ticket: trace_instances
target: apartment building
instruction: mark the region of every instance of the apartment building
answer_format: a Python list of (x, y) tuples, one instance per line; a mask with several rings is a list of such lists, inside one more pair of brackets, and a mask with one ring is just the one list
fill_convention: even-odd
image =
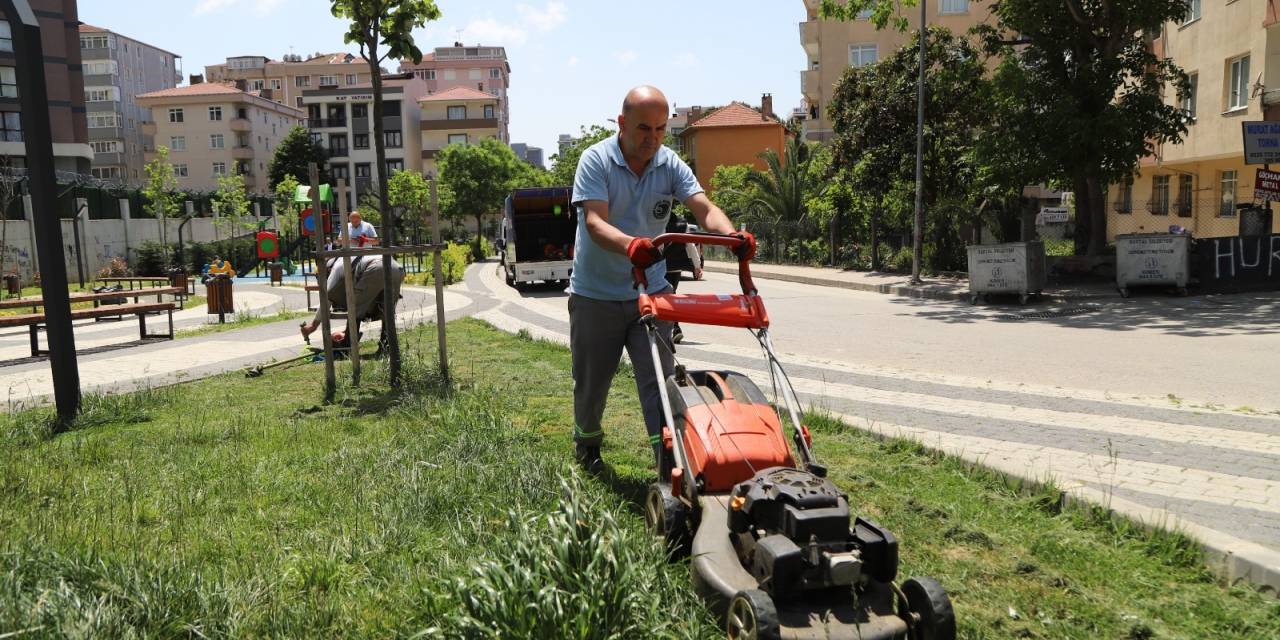
[(496, 138), (501, 140), (501, 122), (498, 116), (499, 100), (497, 96), (465, 87), (459, 86), (437, 93), (427, 95), (419, 99), (421, 110), (421, 153), (424, 174), (434, 175), (437, 167), (435, 157), (440, 150), (451, 144), (464, 144), (475, 143), (485, 138)]
[[(354, 191), (348, 191), (348, 205), (356, 205), (361, 197), (376, 192), (381, 169), (377, 165), (374, 144), (373, 102), (374, 96), (371, 82), (360, 85), (322, 88), (302, 92), (307, 127), (313, 139), (326, 149), (329, 157), (329, 172), (332, 180), (345, 179)], [(419, 123), (421, 115), (417, 100), (428, 93), (426, 83), (410, 73), (382, 77), (383, 129), (387, 176), (397, 170), (422, 171)]]
[(544, 159), (543, 149), (535, 146), (531, 146), (526, 143), (511, 143), (510, 146), (513, 152), (518, 158), (527, 163), (538, 168), (545, 168), (543, 163)]
[(368, 62), (359, 57), (345, 52), (334, 53), (316, 53), (308, 57), (295, 54), (284, 55), (282, 60), (273, 60), (263, 56), (244, 56), (228, 57), (224, 64), (205, 66), (205, 75), (210, 82), (232, 82), (243, 80), (248, 91), (270, 91), (271, 98), (277, 102), (303, 109), (303, 94), (308, 90), (341, 87), (356, 87), (372, 82)]
[(169, 162), (174, 166), (179, 188), (189, 190), (214, 190), (219, 177), (234, 173), (243, 174), (248, 191), (266, 194), (271, 192), (267, 168), (276, 148), (289, 131), (303, 122), (302, 110), (281, 104), (231, 83), (201, 82), (195, 84), (138, 95), (137, 103), (151, 111), (151, 121), (143, 125), (143, 132), (149, 139), (144, 159), (148, 162), (155, 158), (155, 148), (162, 146), (169, 150)]
[(500, 141), (510, 144), (509, 128), (510, 116), (508, 94), (510, 69), (504, 47), (494, 46), (466, 46), (456, 41), (452, 47), (436, 47), (433, 52), (425, 54), (421, 63), (414, 64), (410, 61), (403, 61), (400, 66), (400, 72), (410, 72), (426, 82), (429, 94), (441, 93), (457, 87), (463, 87), (490, 94), (497, 99), (495, 112), (499, 131), (497, 136)]
[[(1212, 3), (1195, 0), (1189, 2), (1190, 14), (1182, 24), (1167, 24), (1152, 44), (1156, 53), (1168, 56), (1190, 75), (1192, 92), (1178, 102), (1193, 119), (1181, 144), (1160, 146), (1153, 155), (1142, 160), (1132, 180), (1111, 187), (1108, 196), (1108, 240), (1119, 234), (1167, 231), (1170, 226), (1178, 225), (1201, 237), (1231, 236), (1239, 233), (1238, 205), (1252, 201), (1256, 172), (1260, 165), (1244, 165), (1242, 125), (1243, 121), (1280, 120), (1280, 63), (1272, 64), (1280, 53), (1280, 22), (1274, 2), (1267, 0), (1238, 0), (1226, 3)], [(1273, 229), (1280, 233), (1280, 216), (1273, 217)], [(1179, 100), (1174, 91), (1168, 91), (1168, 101)]]
[(785, 127), (773, 112), (771, 95), (764, 93), (759, 110), (739, 101), (704, 113), (700, 106), (690, 107), (687, 126), (680, 135), (684, 149), (700, 185), (710, 191), (712, 177), (718, 166), (748, 164), (761, 171), (768, 169), (760, 155), (770, 148), (781, 156), (784, 152), (786, 137)]
[[(94, 155), (89, 143), (85, 114), (84, 81), (78, 35), (77, 5), (75, 0), (31, 0), (30, 5), (41, 26), (48, 106), (55, 170), (88, 175)], [(17, 64), (11, 25), (0, 16), (0, 157), (11, 166), (23, 169), (26, 165), (26, 150), (16, 74)]]
[[(805, 140), (825, 142), (833, 138), (832, 125), (826, 111), (835, 89), (846, 68), (873, 63), (889, 55), (907, 43), (913, 34), (890, 28), (878, 31), (865, 14), (852, 21), (821, 20), (818, 16), (820, 0), (804, 0), (807, 21), (799, 23), (800, 40), (807, 56), (808, 65), (801, 73), (801, 90), (807, 115), (803, 121), (802, 135)], [(991, 0), (936, 0), (927, 4), (928, 21), (931, 26), (943, 26), (958, 34), (990, 18)], [(918, 9), (908, 8), (903, 11), (914, 26), (918, 23)]]
[(144, 165), (144, 136), (141, 126), (150, 121), (150, 110), (139, 105), (136, 100), (137, 95), (175, 87), (181, 82), (180, 56), (100, 27), (79, 24), (79, 43), (84, 73), (84, 87), (89, 143), (95, 153), (90, 171), (94, 177), (136, 186), (145, 180)]

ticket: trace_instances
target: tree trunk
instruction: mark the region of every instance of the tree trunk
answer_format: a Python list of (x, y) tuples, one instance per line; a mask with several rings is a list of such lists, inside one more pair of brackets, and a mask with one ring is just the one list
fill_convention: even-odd
[(482, 222), (483, 214), (477, 213), (475, 216), (477, 229), (476, 232), (474, 244), (475, 244), (475, 249), (473, 253), (478, 259), (481, 247), (481, 239), (483, 232)]
[(871, 262), (871, 267), (872, 271), (881, 271), (879, 248), (880, 241), (878, 225), (879, 213), (878, 208), (872, 210), (870, 220), (871, 249), (872, 253)]
[(1104, 188), (1101, 180), (1094, 175), (1086, 179), (1087, 187), (1086, 196), (1089, 201), (1091, 225), (1088, 246), (1088, 255), (1093, 256), (1102, 255), (1106, 249), (1106, 236), (1107, 226)]
[[(374, 102), (374, 143), (377, 166), (379, 207), (384, 217), (383, 235), (385, 239), (385, 247), (395, 246), (395, 213), (388, 205), (388, 180), (384, 137), (381, 69), (378, 64), (377, 43), (376, 39), (366, 43), (371, 77)], [(395, 323), (395, 309), (397, 298), (394, 289), (392, 269), (393, 257), (389, 254), (383, 256), (383, 276), (384, 280), (383, 303), (383, 332), (389, 365), (389, 382), (392, 389), (399, 389), (401, 385), (401, 363), (397, 329)]]
[(837, 251), (837, 228), (839, 216), (839, 211), (836, 211), (833, 215), (830, 225), (830, 266), (835, 267), (837, 263), (838, 252)]
[(1083, 175), (1075, 175), (1072, 181), (1074, 190), (1075, 212), (1075, 227), (1073, 237), (1075, 255), (1083, 255), (1087, 253), (1093, 220), (1092, 215), (1092, 204), (1086, 195), (1089, 188), (1087, 178)]

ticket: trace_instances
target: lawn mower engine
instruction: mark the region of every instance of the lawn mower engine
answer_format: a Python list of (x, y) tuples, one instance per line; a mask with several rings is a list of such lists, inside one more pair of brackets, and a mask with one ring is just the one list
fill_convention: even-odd
[(847, 498), (831, 481), (800, 469), (777, 467), (758, 472), (751, 480), (735, 485), (731, 495), (728, 523), (741, 564), (749, 570), (762, 589), (776, 600), (793, 599), (809, 591), (837, 587), (851, 588), (863, 582), (865, 577), (881, 582), (891, 582), (896, 576), (898, 561), (898, 543), (893, 536), (873, 522), (858, 517), (850, 528), (851, 517)]

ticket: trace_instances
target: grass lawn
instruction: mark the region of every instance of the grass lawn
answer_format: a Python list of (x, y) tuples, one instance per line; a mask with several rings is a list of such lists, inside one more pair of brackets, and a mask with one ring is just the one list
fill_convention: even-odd
[[(322, 370), (317, 364), (283, 368), (251, 380), (237, 374), (125, 396), (87, 399), (85, 415), (71, 431), (50, 436), (44, 411), (23, 413), (0, 422), (0, 637), (195, 636), (569, 638), (717, 637), (716, 626), (690, 593), (687, 566), (666, 564), (656, 543), (645, 536), (637, 499), (651, 478), (650, 459), (628, 370), (619, 373), (606, 416), (608, 481), (578, 478), (570, 461), (571, 387), (567, 349), (499, 332), (475, 320), (448, 326), (455, 386), (446, 392), (433, 374), (435, 328), (429, 324), (404, 334), (406, 394), (388, 394), (382, 362), (367, 362), (362, 389), (340, 388), (335, 404), (320, 405)], [(1274, 638), (1280, 626), (1280, 602), (1245, 586), (1225, 587), (1202, 568), (1195, 547), (1176, 535), (1148, 534), (1091, 511), (1059, 510), (1056, 494), (1015, 492), (997, 477), (903, 442), (883, 441), (817, 416), (812, 422), (818, 454), (857, 512), (873, 516), (902, 539), (902, 575), (933, 574), (952, 592), (963, 638)]]
[[(264, 324), (288, 320), (311, 317), (315, 312), (303, 310), (289, 310), (282, 307), (276, 311), (266, 314), (246, 310), (232, 315), (232, 319), (224, 323), (218, 323), (211, 319), (209, 324), (176, 330), (176, 338), (184, 338), (228, 331)], [(198, 304), (204, 304), (205, 300), (201, 297)]]

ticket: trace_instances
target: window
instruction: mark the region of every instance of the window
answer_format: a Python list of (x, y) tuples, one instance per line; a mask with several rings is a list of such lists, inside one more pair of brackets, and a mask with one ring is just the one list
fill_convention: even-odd
[(874, 44), (852, 44), (849, 48), (849, 54), (850, 66), (856, 67), (860, 67), (875, 63), (878, 58), (878, 45)]
[(302, 108), (303, 106), (303, 99), (301, 96), (297, 96), (295, 101), (297, 109), (298, 108)]
[(436, 70), (432, 69), (428, 69), (421, 72), (423, 73), (422, 78), (428, 80), (436, 80)]
[(456, 70), (452, 69), (444, 69), (444, 80), (456, 80)]
[(501, 68), (489, 68), (489, 79), (499, 79), (501, 76)]
[(120, 167), (107, 167), (103, 168), (91, 168), (91, 174), (94, 178), (101, 179), (116, 179), (120, 178)]
[(1180, 175), (1178, 183), (1178, 197), (1174, 207), (1177, 215), (1184, 217), (1191, 217), (1193, 208), (1193, 180), (1192, 176), (1186, 175)]
[(227, 167), (225, 162), (212, 162), (212, 175), (216, 177), (223, 176), (227, 175)]
[(172, 151), (186, 151), (185, 136), (171, 136), (169, 149)]
[(950, 14), (962, 14), (968, 12), (968, 0), (941, 0), (939, 10), (939, 14), (943, 15)]
[(95, 60), (91, 61), (83, 61), (83, 71), (84, 75), (118, 75), (118, 69), (117, 62), (113, 60)]
[(1230, 66), (1228, 94), (1229, 94), (1228, 109), (1230, 110), (1246, 108), (1249, 100), (1249, 72), (1250, 60), (1248, 55), (1231, 61)]
[(331, 165), (330, 170), (330, 177), (335, 181), (339, 179), (346, 180), (350, 178), (348, 165), (344, 164), (340, 164), (336, 165)]
[(1220, 205), (1219, 216), (1224, 217), (1234, 217), (1236, 214), (1236, 192), (1238, 180), (1238, 174), (1236, 170), (1227, 170), (1221, 172), (1220, 179)]
[(120, 142), (112, 140), (110, 141), (94, 141), (89, 144), (95, 153), (116, 153), (120, 152)]
[(368, 104), (351, 104), (351, 118), (368, 118)]
[(11, 25), (6, 20), (0, 19), (0, 51), (9, 52), (13, 52), (13, 45)]
[(89, 128), (107, 128), (119, 126), (119, 114), (112, 112), (90, 112), (86, 114)]
[(221, 149), (225, 148), (224, 134), (211, 134), (209, 137), (211, 149)]
[(494, 105), (483, 105), (483, 117), (486, 119), (491, 119), (495, 118), (495, 112)]
[(331, 155), (338, 156), (345, 156), (348, 152), (347, 138), (345, 134), (329, 134), (329, 147)]
[(469, 79), (474, 80), (478, 80), (482, 78), (482, 73), (480, 69), (468, 69), (468, 75)]
[(370, 138), (369, 134), (353, 134), (352, 146), (356, 149), (368, 149), (370, 145)]
[[(85, 102), (119, 101), (119, 88), (113, 87), (85, 87)], [(4, 67), (0, 67), (0, 82), (3, 82), (4, 71)]]
[(169, 122), (174, 123), (180, 123), (184, 122), (184, 112), (182, 108), (170, 108), (168, 110)]
[(383, 102), (382, 117), (397, 117), (401, 116), (401, 102), (398, 100), (392, 100)]
[(1154, 176), (1152, 190), (1151, 199), (1148, 204), (1148, 211), (1155, 215), (1168, 215), (1170, 188), (1170, 176), (1165, 175), (1161, 176)]
[(1187, 117), (1192, 120), (1196, 120), (1196, 101), (1198, 85), (1198, 74), (1189, 74), (1189, 90), (1181, 99), (1181, 107)]
[(447, 107), (447, 119), (452, 120), (461, 120), (466, 119), (466, 109), (465, 105), (452, 105)]
[(384, 131), (384, 148), (402, 148), (402, 132), (398, 130), (392, 131)]
[(0, 140), (8, 142), (23, 142), (23, 136), (21, 126), (21, 118), (19, 112), (4, 112), (0, 118)]
[(336, 76), (330, 75), (321, 75), (319, 78), (319, 85), (324, 86), (333, 86), (338, 84), (337, 81)]
[[(251, 146), (251, 142), (250, 137), (246, 134), (241, 133), (237, 135), (237, 141), (236, 146), (239, 148), (247, 148)], [(261, 141), (261, 135), (258, 138), (259, 144)]]
[(371, 165), (368, 163), (359, 163), (355, 165), (355, 176), (358, 178), (371, 178)]
[(250, 91), (260, 91), (265, 89), (265, 80), (259, 79), (250, 80), (247, 84), (247, 89)]
[(1183, 24), (1188, 24), (1197, 20), (1201, 17), (1201, 0), (1186, 0), (1187, 8), (1187, 13)]
[(272, 79), (270, 81), (271, 89), (274, 91), (278, 91), (282, 89), (282, 84), (280, 79)]
[(345, 80), (347, 85), (349, 86), (357, 84), (358, 81), (357, 74), (346, 74)]
[(448, 144), (467, 144), (467, 134), (449, 134), (448, 139)]
[(389, 176), (398, 171), (403, 171), (404, 165), (402, 160), (395, 159), (386, 161), (387, 175)]
[(7, 97), (14, 98), (18, 97), (18, 93), (16, 77), (16, 68), (12, 66), (0, 66), (0, 97)]
[(107, 34), (96, 34), (94, 35), (84, 35), (80, 37), (80, 44), (82, 49), (86, 49), (99, 48), (103, 49), (110, 48), (111, 40)]
[(211, 106), (208, 108), (209, 120), (212, 121), (222, 121), (222, 106)]
[(189, 175), (188, 164), (173, 164), (174, 173), (175, 177), (188, 177)]
[(310, 141), (314, 145), (322, 145), (323, 138), (323, 134), (313, 132), (309, 134)]
[(311, 83), (311, 77), (306, 75), (300, 75), (295, 77), (295, 87), (310, 87)]

